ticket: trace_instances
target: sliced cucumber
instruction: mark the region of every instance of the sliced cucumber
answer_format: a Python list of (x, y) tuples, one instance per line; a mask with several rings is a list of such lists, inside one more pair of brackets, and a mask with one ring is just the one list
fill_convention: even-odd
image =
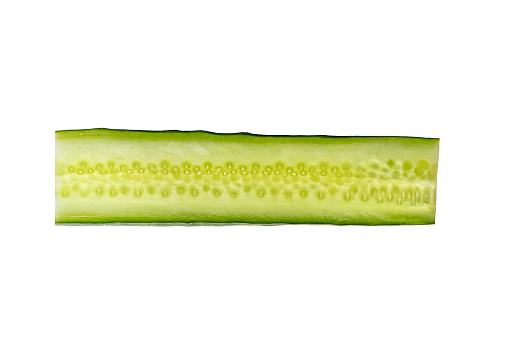
[(435, 222), (436, 183), (439, 139), (402, 137), (263, 136), (248, 134), (216, 134), (207, 132), (153, 131), (132, 131), (100, 129), (56, 131), (56, 223), (251, 223), (362, 224), (369, 225), (392, 224), (429, 224)]

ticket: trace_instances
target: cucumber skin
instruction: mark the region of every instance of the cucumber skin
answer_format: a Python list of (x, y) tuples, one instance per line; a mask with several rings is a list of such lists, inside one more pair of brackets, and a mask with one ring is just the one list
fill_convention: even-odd
[(428, 221), (422, 220), (414, 222), (410, 222), (402, 223), (403, 222), (371, 223), (325, 223), (312, 221), (306, 222), (276, 222), (272, 223), (254, 222), (248, 222), (244, 221), (240, 222), (191, 222), (187, 223), (183, 222), (123, 222), (116, 221), (112, 222), (61, 222), (55, 221), (55, 225), (60, 226), (152, 226), (163, 227), (182, 226), (186, 227), (209, 226), (223, 227), (226, 226), (274, 226), (297, 225), (324, 226), (364, 226), (368, 227), (379, 226), (408, 226), (431, 225), (435, 225), (435, 219)]
[[(342, 136), (320, 135), (266, 135), (247, 133), (218, 133), (200, 130), (192, 131), (167, 130), (161, 131), (132, 130), (98, 128), (94, 129), (70, 130), (56, 131), (56, 140), (83, 138), (130, 140), (146, 140), (161, 141), (166, 139), (183, 141), (187, 140), (202, 141), (252, 143), (262, 145), (276, 142), (281, 143), (289, 142), (294, 143), (333, 144), (346, 144), (370, 141), (392, 142), (408, 144), (436, 145), (438, 151), (439, 138), (432, 138), (401, 136)], [(55, 224), (60, 225), (141, 225), (164, 226), (198, 226), (202, 225), (217, 226), (240, 225), (263, 225), (267, 226), (291, 224), (334, 225), (363, 225), (367, 226), (386, 225), (427, 225), (435, 223), (435, 208), (432, 215), (411, 217), (407, 216), (390, 220), (368, 216), (352, 222), (338, 222), (314, 217), (292, 218), (292, 220), (275, 220), (271, 217), (267, 218), (258, 216), (253, 218), (244, 218), (238, 221), (232, 221), (232, 217), (224, 216), (208, 216), (204, 218), (182, 217), (177, 221), (169, 221), (165, 219), (138, 217), (88, 217), (87, 221), (81, 220), (77, 221), (61, 220), (56, 217)]]
[(439, 143), (440, 138), (434, 138), (403, 136), (343, 136), (321, 135), (269, 135), (255, 134), (246, 132), (230, 133), (220, 133), (201, 130), (186, 131), (174, 130), (134, 130), (118, 129), (97, 128), (93, 129), (61, 130), (56, 131), (56, 140), (60, 140), (92, 137), (102, 139), (116, 138), (126, 140), (138, 139), (159, 141), (167, 139), (176, 140), (193, 140), (200, 139), (204, 141), (249, 142), (262, 143), (291, 141), (295, 143), (304, 142), (302, 143), (312, 142), (328, 144), (335, 143), (347, 144), (370, 140), (397, 141), (406, 141), (416, 144), (420, 144)]
[(290, 221), (283, 218), (252, 216), (254, 217), (245, 216), (239, 217), (237, 221), (232, 221), (232, 218), (228, 216), (199, 215), (189, 216), (180, 216), (171, 220), (154, 217), (138, 216), (139, 217), (127, 216), (123, 217), (119, 216), (107, 217), (87, 217), (86, 220), (81, 218), (76, 221), (70, 221), (68, 217), (62, 221), (56, 220), (55, 224), (70, 225), (89, 225), (112, 224), (121, 224), (171, 226), (189, 226), (212, 225), (218, 226), (243, 224), (246, 225), (262, 225), (269, 226), (274, 225), (297, 224), (322, 225), (362, 225), (366, 226), (389, 225), (424, 225), (435, 224), (435, 211), (424, 214), (415, 215), (411, 217), (405, 214), (397, 215), (392, 215), (391, 218), (386, 218), (371, 216), (360, 217), (353, 221), (351, 219), (347, 222), (324, 217), (292, 217)]

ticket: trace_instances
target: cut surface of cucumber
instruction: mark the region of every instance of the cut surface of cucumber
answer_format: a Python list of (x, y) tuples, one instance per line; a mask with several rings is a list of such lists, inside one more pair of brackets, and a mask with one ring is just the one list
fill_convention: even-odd
[(296, 223), (349, 225), (431, 224), (435, 222), (435, 214), (439, 139), (406, 137), (265, 136), (244, 133), (220, 134), (201, 131), (138, 131), (99, 129), (56, 131), (55, 195), (56, 199), (55, 222), (64, 224), (113, 223), (157, 224), (190, 223), (232, 224), (239, 223), (274, 224), (292, 224)]

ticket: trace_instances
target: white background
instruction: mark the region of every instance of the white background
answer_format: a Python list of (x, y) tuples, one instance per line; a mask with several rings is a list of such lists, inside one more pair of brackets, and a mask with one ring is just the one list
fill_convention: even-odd
[[(408, 338), (509, 338), (509, 259), (507, 115), (509, 111), (509, 10), (507, 1), (130, 1), (6, 1), (0, 3), (0, 94), (1, 132), (0, 329), (1, 338)], [(54, 225), (54, 130), (96, 127), (135, 129), (169, 129), (272, 134), (399, 135), (441, 138), (436, 226), (397, 227), (282, 226), (278, 227), (58, 227)]]

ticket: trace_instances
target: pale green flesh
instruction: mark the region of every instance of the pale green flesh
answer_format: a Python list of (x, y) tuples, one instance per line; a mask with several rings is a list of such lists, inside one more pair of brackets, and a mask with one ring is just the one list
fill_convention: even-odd
[(243, 134), (220, 135), (204, 132), (146, 132), (96, 129), (56, 132), (56, 223), (284, 223), (363, 224), (434, 224), (438, 157), (438, 139), (394, 137), (317, 137), (259, 136)]

